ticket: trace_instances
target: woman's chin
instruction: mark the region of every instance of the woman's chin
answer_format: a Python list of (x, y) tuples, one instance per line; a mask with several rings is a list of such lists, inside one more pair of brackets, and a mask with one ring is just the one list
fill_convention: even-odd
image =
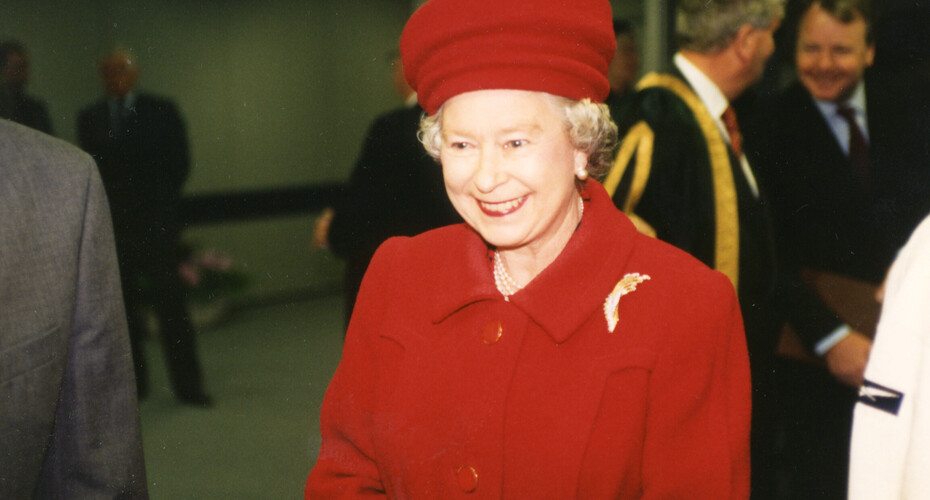
[(479, 233), (486, 243), (495, 248), (501, 250), (509, 250), (519, 248), (522, 244), (521, 239), (515, 235), (511, 231), (489, 230), (485, 230), (477, 229), (478, 234)]

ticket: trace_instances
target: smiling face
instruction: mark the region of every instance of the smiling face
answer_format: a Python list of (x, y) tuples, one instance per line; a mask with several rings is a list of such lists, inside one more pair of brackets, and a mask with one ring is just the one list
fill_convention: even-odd
[(556, 98), (543, 93), (515, 90), (482, 90), (461, 94), (450, 99), (443, 105), (440, 157), (447, 192), (458, 214), (490, 244), (501, 250), (526, 251), (554, 258), (567, 243), (579, 221), (578, 205), (579, 195), (575, 186), (575, 176), (584, 173), (588, 157), (572, 145)]
[(839, 103), (844, 102), (851, 96), (862, 77), (866, 68), (872, 65), (874, 57), (874, 46), (868, 43), (866, 37), (866, 23), (859, 15), (846, 25), (832, 16), (815, 3), (808, 10), (802, 18), (799, 30), (796, 58), (799, 79), (815, 99)]

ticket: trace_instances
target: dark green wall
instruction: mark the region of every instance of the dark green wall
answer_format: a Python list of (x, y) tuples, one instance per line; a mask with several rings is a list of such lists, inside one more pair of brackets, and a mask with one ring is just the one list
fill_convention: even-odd
[[(347, 175), (368, 122), (377, 114), (397, 104), (384, 55), (394, 46), (411, 7), (409, 2), (380, 0), (230, 1), (127, 1), (81, 0), (69, 2), (6, 0), (0, 20), (0, 35), (18, 38), (29, 48), (32, 65), (31, 92), (48, 102), (58, 137), (74, 141), (76, 116), (80, 108), (100, 96), (94, 62), (103, 51), (116, 44), (132, 47), (138, 54), (142, 75), (139, 88), (175, 98), (185, 116), (191, 140), (193, 168), (186, 192), (197, 193), (285, 186), (340, 180)], [(309, 215), (198, 227), (187, 231), (186, 238), (202, 246), (220, 248), (248, 266), (254, 293), (332, 286), (339, 282), (340, 262), (324, 251), (311, 252), (312, 219)]]
[[(308, 184), (342, 180), (348, 175), (368, 123), (378, 114), (399, 104), (390, 84), (387, 54), (394, 47), (414, 3), (408, 0), (267, 0), (263, 2), (236, 0), (76, 0), (66, 3), (43, 0), (5, 0), (0, 21), (0, 36), (16, 37), (29, 48), (32, 66), (31, 92), (48, 102), (58, 137), (74, 141), (77, 111), (100, 95), (95, 66), (100, 53), (115, 45), (131, 47), (137, 52), (142, 73), (140, 88), (176, 99), (186, 119), (191, 140), (193, 168), (186, 190), (190, 194)], [(312, 215), (194, 227), (186, 232), (185, 238), (203, 247), (220, 248), (248, 267), (254, 294), (338, 286), (341, 263), (326, 251), (311, 250)], [(616, 12), (636, 20), (641, 16), (640, 2), (613, 1)]]

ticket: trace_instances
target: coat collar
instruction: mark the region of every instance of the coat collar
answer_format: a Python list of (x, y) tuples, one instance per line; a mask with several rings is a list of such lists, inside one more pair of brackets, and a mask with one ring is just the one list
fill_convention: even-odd
[[(605, 299), (623, 273), (639, 236), (632, 224), (615, 206), (600, 183), (588, 180), (581, 192), (585, 202), (585, 212), (581, 223), (557, 259), (523, 289), (510, 297), (510, 302), (544, 330), (557, 343), (564, 342), (587, 321), (590, 315), (602, 309)], [(453, 293), (438, 293), (432, 317), (438, 323), (471, 304), (483, 301), (504, 301), (494, 284), (491, 258), (492, 252), (476, 232), (468, 230), (462, 250), (444, 266), (434, 283), (453, 283)]]

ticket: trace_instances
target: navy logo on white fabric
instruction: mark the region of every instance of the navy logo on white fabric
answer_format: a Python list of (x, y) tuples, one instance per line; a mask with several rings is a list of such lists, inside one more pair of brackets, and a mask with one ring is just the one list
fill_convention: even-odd
[(860, 388), (858, 402), (893, 415), (897, 415), (903, 399), (903, 393), (883, 386), (867, 380), (866, 379)]

